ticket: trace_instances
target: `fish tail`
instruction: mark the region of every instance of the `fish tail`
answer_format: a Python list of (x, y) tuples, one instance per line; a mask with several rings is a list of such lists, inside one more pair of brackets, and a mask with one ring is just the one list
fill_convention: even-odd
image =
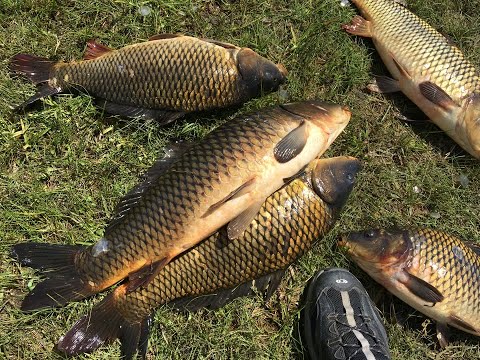
[[(55, 61), (52, 61), (45, 58), (27, 54), (18, 54), (11, 58), (9, 66), (10, 70), (13, 72), (21, 74), (25, 76), (35, 84), (45, 83), (50, 80), (52, 71), (56, 63)], [(16, 110), (20, 110), (24, 109), (39, 99), (59, 93), (62, 89), (58, 86), (51, 86), (47, 83), (40, 86), (36, 94), (29, 98), (22, 104), (17, 107)]]
[(91, 312), (85, 315), (77, 321), (74, 325), (65, 335), (61, 337), (57, 345), (58, 350), (70, 356), (76, 355), (82, 353), (94, 351), (103, 344), (107, 344), (112, 342), (116, 339), (120, 339), (122, 359), (133, 359), (137, 351), (140, 358), (145, 359), (151, 322), (151, 317), (147, 317), (141, 321), (135, 322), (130, 321), (123, 316), (115, 307), (119, 291), (124, 294), (125, 290), (121, 286), (111, 293), (93, 308)]
[(23, 265), (37, 269), (45, 275), (46, 279), (38, 284), (24, 299), (21, 307), (23, 311), (30, 311), (41, 308), (48, 307), (63, 306), (69, 302), (79, 300), (94, 294), (95, 293), (86, 280), (82, 278), (75, 265), (75, 258), (86, 248), (83, 246), (61, 245), (56, 245), (40, 243), (22, 243), (13, 246), (11, 252), (11, 257), (15, 258)]
[(27, 54), (18, 54), (11, 58), (9, 67), (12, 72), (19, 73), (25, 76), (29, 79), (35, 84), (43, 83), (49, 80), (51, 71), (56, 62), (45, 58), (33, 55)]

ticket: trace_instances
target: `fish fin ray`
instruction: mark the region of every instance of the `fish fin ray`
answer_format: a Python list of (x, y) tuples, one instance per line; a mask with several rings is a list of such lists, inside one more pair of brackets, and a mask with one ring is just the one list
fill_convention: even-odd
[(402, 76), (408, 79), (411, 79), (411, 75), (410, 74), (399, 62), (393, 54), (393, 53), (390, 52), (389, 54), (395, 66), (401, 75)]
[(174, 308), (181, 311), (197, 311), (204, 308), (214, 310), (223, 307), (228, 303), (239, 297), (250, 296), (258, 292), (261, 293), (266, 301), (268, 300), (278, 287), (284, 275), (286, 270), (282, 269), (270, 274), (265, 275), (257, 279), (243, 283), (234, 288), (224, 289), (219, 290), (215, 293), (197, 297), (193, 296), (186, 297), (175, 300), (168, 305)]
[(127, 294), (132, 292), (140, 287), (144, 286), (151, 282), (156, 275), (167, 265), (173, 257), (166, 257), (153, 263), (145, 266), (132, 273), (129, 274), (129, 280), (126, 286), (126, 290)]
[(367, 86), (367, 89), (372, 92), (383, 93), (393, 93), (401, 91), (399, 84), (399, 81), (390, 77), (384, 76), (375, 76), (375, 77), (371, 83)]
[(359, 15), (356, 15), (352, 20), (350, 24), (346, 24), (342, 26), (342, 28), (351, 34), (368, 38), (373, 37), (371, 22)]
[(20, 53), (12, 57), (10, 61), (9, 66), (10, 71), (20, 74), (25, 76), (36, 85), (40, 83), (47, 82), (50, 78), (50, 73), (56, 62), (45, 58), (33, 55)]
[(427, 81), (428, 82), (423, 82), (419, 84), (420, 91), (424, 97), (433, 103), (441, 107), (447, 111), (453, 107), (459, 107), (455, 102), (445, 91), (435, 84), (431, 82)]
[(290, 132), (282, 139), (276, 145), (274, 149), (274, 155), (276, 160), (280, 163), (285, 163), (295, 158), (302, 151), (306, 144), (308, 139), (308, 130), (307, 125), (304, 120), (298, 127)]
[(163, 150), (165, 154), (162, 158), (158, 159), (146, 172), (142, 177), (139, 184), (133, 188), (126, 194), (122, 197), (116, 206), (111, 219), (105, 230), (106, 237), (114, 227), (122, 220), (132, 207), (139, 203), (142, 198), (144, 193), (150, 188), (152, 184), (176, 162), (181, 155), (187, 151), (194, 144), (190, 142), (177, 142), (168, 145)]
[(208, 210), (201, 216), (201, 218), (205, 218), (209, 216), (220, 208), (222, 205), (231, 200), (239, 197), (251, 191), (256, 181), (256, 177), (254, 177), (248, 180), (230, 193), (224, 198), (218, 202), (210, 206)]
[(132, 359), (138, 349), (141, 353), (142, 340), (148, 337), (149, 328), (145, 324), (148, 319), (134, 323), (127, 321), (115, 307), (116, 296), (120, 287), (113, 292), (106, 296), (100, 303), (95, 306), (89, 314), (82, 316), (66, 334), (62, 336), (56, 346), (59, 351), (71, 356), (94, 351), (102, 345), (110, 343), (118, 338), (121, 342), (122, 359)]
[(98, 103), (99, 107), (103, 109), (104, 111), (113, 115), (117, 115), (130, 118), (139, 117), (146, 120), (153, 120), (158, 121), (161, 125), (165, 125), (176, 120), (181, 117), (185, 115), (185, 113), (180, 111), (174, 111), (158, 109), (154, 109), (144, 108), (116, 103), (104, 100), (100, 100)]
[(244, 211), (228, 223), (227, 228), (228, 239), (233, 240), (239, 238), (244, 232), (252, 222), (255, 217), (258, 213), (260, 209), (264, 202), (264, 201), (257, 203), (250, 206)]
[(224, 48), (227, 49), (239, 49), (241, 48), (237, 46), (230, 43), (218, 41), (216, 40), (205, 38), (201, 38), (201, 40), (211, 43)]
[(14, 110), (18, 112), (24, 110), (38, 100), (50, 96), (60, 93), (62, 91), (61, 88), (56, 88), (52, 87), (47, 84), (43, 85), (38, 88), (36, 93), (21, 104), (17, 106), (16, 106)]
[(152, 41), (170, 39), (179, 37), (183, 37), (185, 35), (181, 34), (176, 34), (167, 33), (163, 34), (157, 34), (150, 37), (149, 37), (148, 41)]
[(114, 50), (93, 40), (91, 40), (87, 42), (87, 43), (85, 51), (83, 58), (85, 60), (90, 60), (95, 59), (102, 56), (107, 53), (108, 53)]
[(414, 275), (411, 274), (406, 271), (405, 272), (407, 275), (407, 280), (402, 283), (413, 293), (413, 294), (427, 302), (435, 303), (443, 301), (444, 297), (435, 287), (423, 280)]
[(36, 269), (45, 275), (46, 279), (36, 285), (35, 287), (24, 299), (21, 307), (23, 311), (30, 311), (47, 307), (51, 307), (62, 306), (69, 302), (79, 300), (94, 294), (87, 282), (83, 280), (75, 267), (75, 259), (78, 253), (83, 251), (86, 247), (84, 246), (60, 245), (37, 243), (23, 243), (12, 246), (11, 257), (15, 259), (21, 264)]
[(480, 335), (480, 334), (479, 330), (464, 320), (460, 318), (455, 315), (451, 314), (448, 318), (448, 323), (456, 327), (458, 327), (468, 332), (472, 332), (478, 334), (476, 335)]

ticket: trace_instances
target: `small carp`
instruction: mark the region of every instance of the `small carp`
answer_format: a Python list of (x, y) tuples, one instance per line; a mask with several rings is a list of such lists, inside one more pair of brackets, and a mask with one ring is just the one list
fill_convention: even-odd
[(371, 37), (380, 55), (394, 79), (386, 77), (378, 77), (375, 84), (369, 89), (385, 93), (401, 91), (417, 105), (430, 119), (475, 158), (480, 158), (480, 79), (477, 71), (456, 46), (424, 21), (416, 16), (396, 0), (352, 0), (364, 17), (356, 16), (350, 25), (344, 25), (344, 29), (351, 34), (367, 37)]
[(172, 121), (189, 112), (222, 108), (242, 103), (263, 93), (277, 90), (285, 80), (286, 70), (282, 65), (276, 65), (248, 48), (241, 48), (231, 44), (179, 35), (164, 34), (155, 36), (148, 41), (127, 46), (115, 51), (93, 41), (88, 43), (84, 61), (72, 62), (55, 62), (31, 55), (19, 54), (13, 57), (9, 68), (14, 72), (25, 75), (36, 84), (42, 84), (38, 92), (19, 107), (23, 108), (43, 97), (66, 91), (72, 88), (80, 88), (99, 99), (106, 112), (131, 117), (140, 116), (157, 119), (165, 123)]
[(317, 101), (305, 101), (270, 108), (235, 118), (214, 130), (201, 141), (190, 146), (185, 146), (156, 163), (147, 173), (145, 181), (130, 191), (118, 205), (113, 220), (106, 229), (103, 237), (94, 245), (86, 247), (32, 243), (17, 244), (13, 248), (13, 254), (22, 264), (43, 270), (50, 269), (47, 279), (36, 286), (23, 301), (22, 310), (31, 310), (43, 307), (63, 305), (70, 301), (78, 300), (103, 290), (125, 278), (129, 278), (129, 291), (146, 284), (172, 259), (212, 234), (227, 223), (227, 234), (230, 240), (240, 237), (256, 215), (267, 197), (280, 188), (314, 159), (320, 156), (342, 131), (349, 121), (351, 115), (349, 110), (339, 105)]
[(275, 291), (287, 267), (309, 249), (317, 239), (323, 237), (333, 226), (354, 185), (356, 175), (360, 168), (359, 160), (347, 157), (315, 160), (308, 166), (304, 173), (268, 198), (241, 238), (230, 241), (224, 228), (174, 260), (162, 269), (149, 285), (128, 294), (127, 284), (119, 286), (86, 316), (80, 319), (66, 335), (59, 340), (58, 349), (71, 355), (94, 350), (104, 342), (120, 337), (124, 359), (131, 359), (137, 350), (145, 357), (148, 337), (149, 317), (155, 308), (163, 304), (168, 304), (178, 309), (218, 308), (236, 297), (253, 293), (252, 286), (269, 296)]
[(469, 246), (457, 238), (436, 230), (420, 229), (405, 231), (396, 231), (374, 230), (350, 234), (340, 239), (340, 245), (346, 247), (349, 254), (356, 263), (375, 280), (400, 299), (437, 322), (438, 339), (443, 347), (447, 344), (445, 333), (447, 324), (469, 333), (480, 336), (480, 259), (478, 255), (478, 246), (473, 245)]

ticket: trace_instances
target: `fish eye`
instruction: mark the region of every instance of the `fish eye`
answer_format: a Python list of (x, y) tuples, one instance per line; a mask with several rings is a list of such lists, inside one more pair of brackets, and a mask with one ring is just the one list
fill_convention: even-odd
[(365, 238), (372, 239), (373, 239), (373, 238), (375, 235), (375, 231), (373, 230), (367, 230), (369, 231), (365, 231), (364, 234)]

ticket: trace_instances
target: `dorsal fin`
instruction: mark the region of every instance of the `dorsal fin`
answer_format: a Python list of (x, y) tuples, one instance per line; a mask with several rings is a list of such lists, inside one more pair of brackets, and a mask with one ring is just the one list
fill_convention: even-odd
[(230, 43), (223, 42), (215, 40), (203, 38), (201, 38), (201, 40), (220, 46), (226, 49), (241, 49), (241, 48), (237, 46)]
[(185, 36), (182, 34), (174, 34), (166, 33), (164, 34), (159, 34), (149, 37), (148, 41), (162, 40), (174, 38), (181, 37)]
[(113, 50), (99, 43), (94, 40), (91, 40), (87, 42), (87, 46), (84, 55), (84, 60), (88, 60), (95, 59)]
[(191, 147), (192, 143), (186, 142), (176, 142), (165, 147), (164, 150), (165, 155), (153, 164), (142, 177), (141, 182), (127, 193), (118, 203), (114, 211), (114, 215), (105, 230), (105, 236), (116, 225), (117, 225), (133, 206), (139, 202), (145, 192), (155, 181), (159, 177), (173, 165), (183, 153), (187, 151)]

